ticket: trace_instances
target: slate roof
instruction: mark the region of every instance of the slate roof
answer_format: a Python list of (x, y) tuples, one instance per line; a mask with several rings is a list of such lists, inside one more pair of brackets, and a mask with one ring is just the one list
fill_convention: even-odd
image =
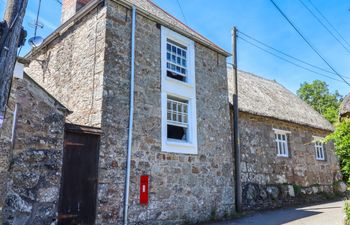
[(59, 101), (54, 97), (45, 89), (34, 80), (26, 73), (24, 71), (23, 79), (29, 80), (28, 81), (28, 82), (35, 86), (48, 96), (56, 105), (59, 105), (60, 109), (64, 111), (67, 114), (71, 114), (72, 112)]
[(343, 100), (340, 106), (340, 111), (339, 109), (340, 116), (344, 115), (345, 114), (350, 113), (350, 92)]
[(167, 26), (167, 24), (170, 29), (176, 28), (174, 29), (179, 29), (178, 31), (183, 33), (183, 34), (191, 39), (193, 39), (197, 40), (210, 47), (222, 53), (227, 56), (231, 54), (227, 52), (197, 32), (195, 31), (167, 12), (150, 0), (118, 0), (121, 2), (129, 3), (129, 5), (135, 5), (137, 9), (144, 11), (144, 13), (152, 15), (155, 19), (162, 23), (162, 22), (166, 22), (163, 25)]
[[(238, 71), (238, 92), (239, 110), (253, 114), (277, 119), (304, 125), (315, 128), (332, 131), (334, 129), (332, 124), (310, 106), (286, 88), (275, 81), (266, 79), (244, 71)], [(231, 66), (228, 70), (228, 78), (230, 101), (232, 104), (232, 95), (234, 91), (233, 78), (233, 70)]]
[[(208, 39), (192, 29), (173, 16), (168, 13), (162, 9), (150, 0), (114, 0), (114, 1), (132, 8), (132, 5), (136, 5), (137, 13), (141, 13), (144, 15), (160, 24), (165, 26), (193, 40), (194, 41), (204, 45), (226, 56), (231, 55), (229, 53), (212, 42)], [(72, 26), (89, 12), (98, 6), (98, 5), (103, 3), (103, 0), (92, 0), (81, 9), (71, 18), (62, 24), (54, 31), (44, 40), (43, 44), (36, 48), (35, 51), (38, 51), (46, 46), (65, 30)], [(33, 51), (31, 51), (24, 57), (29, 57)]]

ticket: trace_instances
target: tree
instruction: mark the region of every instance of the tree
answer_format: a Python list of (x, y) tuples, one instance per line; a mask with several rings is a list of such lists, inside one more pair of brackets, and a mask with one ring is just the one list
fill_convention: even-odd
[(345, 119), (345, 120), (341, 122), (336, 124), (335, 131), (331, 134), (327, 136), (325, 140), (326, 142), (333, 141), (335, 145), (336, 154), (338, 155), (340, 161), (340, 165), (343, 175), (344, 180), (350, 182), (350, 129), (350, 121), (349, 119)]
[(342, 96), (336, 91), (333, 93), (330, 92), (327, 84), (324, 81), (316, 80), (311, 83), (304, 82), (297, 91), (297, 95), (317, 111), (321, 114), (329, 121), (334, 124), (338, 120), (339, 108), (342, 100)]
[(20, 43), (20, 40), (23, 33), (22, 24), (24, 15), (28, 0), (8, 0), (4, 16), (4, 20), (1, 24), (0, 31), (0, 126), (6, 110), (6, 106), (10, 90), (11, 82), (17, 54), (17, 49)]

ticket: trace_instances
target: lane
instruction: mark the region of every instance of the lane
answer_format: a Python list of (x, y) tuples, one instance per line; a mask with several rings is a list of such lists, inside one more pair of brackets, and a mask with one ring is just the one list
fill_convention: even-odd
[(344, 201), (337, 201), (333, 202), (324, 204), (319, 204), (311, 206), (298, 208), (291, 208), (257, 213), (253, 215), (249, 216), (236, 220), (228, 222), (224, 222), (212, 224), (213, 225), (343, 225), (344, 217), (343, 207), (344, 205)]

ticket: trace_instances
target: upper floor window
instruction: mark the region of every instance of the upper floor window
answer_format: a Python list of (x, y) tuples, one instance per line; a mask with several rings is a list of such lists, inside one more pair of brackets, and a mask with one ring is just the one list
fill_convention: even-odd
[(184, 46), (182, 46), (169, 39), (167, 39), (167, 69), (167, 76), (181, 81), (185, 81), (186, 83), (187, 71), (187, 48)]
[(283, 157), (287, 157), (289, 156), (288, 141), (288, 133), (290, 133), (291, 132), (282, 130), (276, 129), (274, 129), (275, 135), (275, 139), (277, 151), (277, 156)]
[(317, 160), (325, 160), (324, 144), (322, 143), (321, 138), (322, 137), (315, 137), (314, 135), (314, 139), (315, 155)]
[(194, 42), (191, 40), (162, 26), (161, 31), (161, 88), (162, 126), (161, 130), (162, 134), (162, 151), (178, 153), (197, 154), (197, 128), (196, 105), (195, 73), (194, 66)]

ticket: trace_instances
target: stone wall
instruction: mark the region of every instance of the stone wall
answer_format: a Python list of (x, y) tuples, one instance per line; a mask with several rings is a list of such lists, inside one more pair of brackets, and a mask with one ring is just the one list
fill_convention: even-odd
[[(138, 14), (136, 23), (135, 102), (130, 194), (129, 219), (131, 223), (141, 222), (145, 224), (180, 224), (224, 218), (234, 212), (232, 153), (229, 122), (229, 113), (225, 57), (199, 44), (195, 43), (195, 53), (197, 104), (198, 142), (198, 154), (194, 155), (165, 153), (161, 151), (161, 100), (160, 29), (156, 22)], [(131, 10), (111, 1), (106, 1), (107, 13), (106, 49), (103, 103), (102, 132), (100, 154), (100, 172), (97, 217), (97, 224), (120, 224), (122, 220), (125, 166), (127, 148), (130, 86), (130, 60)], [(143, 207), (139, 203), (139, 185), (141, 175), (150, 175), (149, 205)]]
[[(7, 180), (6, 183), (6, 189), (2, 189), (1, 193), (5, 195), (4, 205), (2, 210), (3, 224), (49, 224), (56, 219), (56, 203), (57, 205), (61, 170), (64, 129), (64, 119), (67, 111), (55, 100), (29, 78), (25, 77), (24, 79), (14, 79), (11, 94), (13, 96), (11, 105), (17, 104), (17, 110), (15, 136), (12, 143), (13, 147), (9, 151), (9, 156), (6, 171)], [(7, 123), (5, 129), (12, 130), (12, 123)]]
[(7, 191), (8, 175), (12, 151), (12, 131), (13, 117), (14, 119), (13, 113), (15, 109), (15, 98), (14, 93), (10, 93), (9, 102), (8, 100), (7, 106), (4, 123), (0, 129), (0, 224), (2, 224), (2, 211), (6, 196)]
[(68, 122), (78, 124), (99, 127), (101, 122), (102, 89), (104, 60), (105, 38), (105, 9), (100, 4), (88, 14), (73, 24), (67, 27), (49, 44), (39, 51), (34, 51), (29, 57), (32, 61), (26, 71), (29, 75), (63, 104), (69, 108), (73, 113), (66, 118)]
[[(334, 147), (332, 143), (326, 143), (325, 148), (326, 161), (315, 160), (315, 150), (312, 136), (316, 136), (325, 137), (329, 132), (279, 120), (240, 112), (240, 145), (242, 156), (241, 170), (242, 174), (243, 196), (244, 207), (248, 209), (274, 207), (276, 207), (290, 203), (297, 203), (300, 196), (299, 202), (306, 203), (309, 195), (323, 192), (332, 194), (334, 182), (341, 180), (341, 176), (337, 158), (334, 152)], [(277, 157), (277, 153), (274, 133), (273, 128), (290, 131), (288, 138), (289, 157)]]

